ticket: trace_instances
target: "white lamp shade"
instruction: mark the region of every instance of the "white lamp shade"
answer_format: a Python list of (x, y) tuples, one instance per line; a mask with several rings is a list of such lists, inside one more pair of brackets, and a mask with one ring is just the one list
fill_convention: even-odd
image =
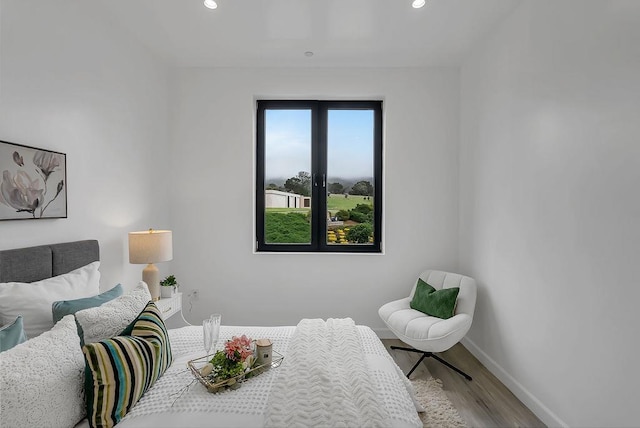
[(167, 230), (148, 230), (150, 231), (129, 232), (129, 262), (133, 264), (145, 264), (172, 260), (173, 256), (172, 247), (172, 232)]

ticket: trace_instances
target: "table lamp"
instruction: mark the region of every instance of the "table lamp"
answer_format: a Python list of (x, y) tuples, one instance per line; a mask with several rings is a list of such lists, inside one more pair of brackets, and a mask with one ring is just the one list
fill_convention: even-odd
[(133, 264), (147, 264), (142, 273), (142, 279), (148, 286), (153, 301), (159, 300), (160, 296), (159, 272), (157, 267), (152, 263), (172, 260), (173, 255), (172, 250), (172, 232), (167, 230), (156, 230), (150, 229), (147, 231), (129, 232), (129, 262)]

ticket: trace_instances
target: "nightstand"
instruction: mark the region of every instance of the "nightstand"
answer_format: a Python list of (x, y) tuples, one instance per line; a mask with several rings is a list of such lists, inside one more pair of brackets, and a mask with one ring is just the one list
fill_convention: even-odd
[(162, 298), (155, 302), (156, 306), (160, 309), (164, 321), (166, 321), (171, 317), (182, 310), (182, 293), (178, 292), (169, 298)]

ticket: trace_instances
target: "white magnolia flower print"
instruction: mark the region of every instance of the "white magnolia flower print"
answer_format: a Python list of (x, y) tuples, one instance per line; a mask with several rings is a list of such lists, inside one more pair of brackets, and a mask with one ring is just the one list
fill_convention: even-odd
[(55, 153), (42, 151), (36, 151), (33, 158), (33, 162), (38, 168), (46, 183), (49, 176), (56, 168), (60, 167), (61, 163), (61, 156)]
[(24, 171), (18, 171), (13, 177), (7, 169), (3, 173), (3, 179), (0, 185), (0, 202), (10, 207), (14, 208), (18, 212), (30, 212), (35, 219), (35, 210), (42, 205), (45, 191), (41, 184), (39, 179), (32, 180), (30, 176)]
[[(27, 163), (23, 155), (23, 148), (10, 152), (14, 164), (7, 170), (3, 170), (0, 185), (0, 203), (13, 209), (18, 213), (28, 213), (34, 218), (42, 218), (48, 207), (55, 201), (65, 188), (64, 175), (64, 154), (35, 149), (32, 156), (32, 163), (28, 161), (32, 154), (26, 156)], [(49, 186), (48, 182), (53, 176), (56, 183)], [(62, 174), (62, 179), (54, 178)]]

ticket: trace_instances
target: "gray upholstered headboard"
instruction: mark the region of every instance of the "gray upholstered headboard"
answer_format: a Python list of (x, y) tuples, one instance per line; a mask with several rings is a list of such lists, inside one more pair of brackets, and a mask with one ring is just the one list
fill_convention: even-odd
[(59, 275), (64, 274), (93, 262), (99, 260), (99, 245), (97, 240), (85, 240), (79, 241), (0, 251), (0, 282), (33, 282)]

